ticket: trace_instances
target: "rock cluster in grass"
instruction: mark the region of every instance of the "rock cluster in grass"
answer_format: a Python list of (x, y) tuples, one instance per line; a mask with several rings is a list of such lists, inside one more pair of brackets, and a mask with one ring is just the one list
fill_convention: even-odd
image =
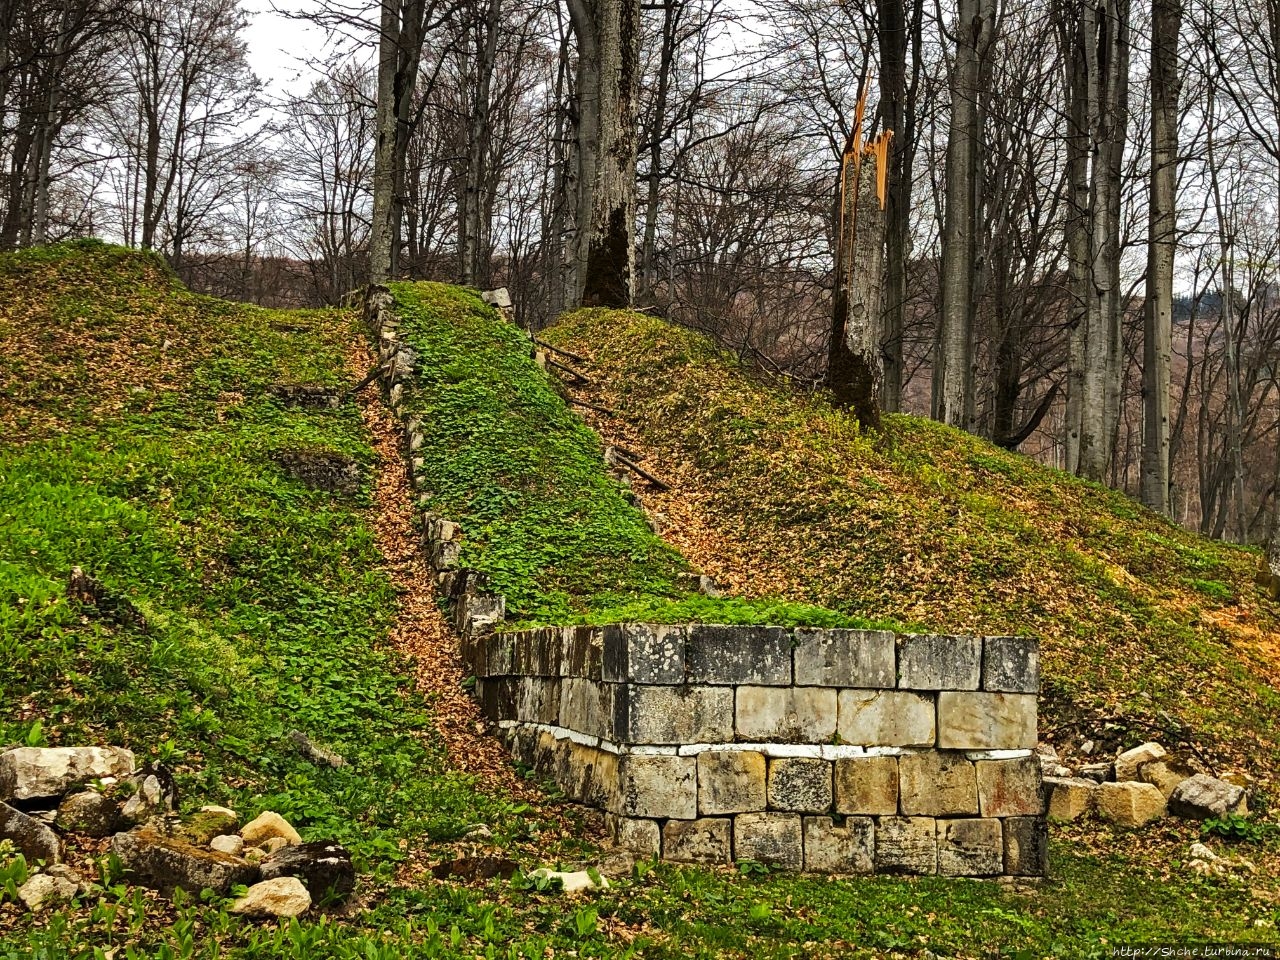
[(1248, 814), (1246, 786), (1206, 774), (1188, 759), (1169, 752), (1158, 743), (1150, 742), (1119, 752), (1112, 761), (1086, 763), (1073, 769), (1062, 764), (1053, 748), (1043, 744), (1036, 748), (1042, 764), (1049, 819), (1066, 823), (1091, 813), (1121, 826), (1139, 827), (1169, 815), (1197, 820)]
[(70, 901), (89, 888), (63, 861), (64, 842), (111, 837), (110, 848), (126, 869), (126, 880), (170, 894), (178, 888), (197, 895), (206, 889), (225, 896), (242, 886), (248, 888), (228, 909), (249, 916), (293, 917), (317, 904), (341, 901), (353, 892), (356, 874), (349, 851), (334, 842), (305, 842), (286, 818), (267, 810), (243, 825), (234, 809), (209, 804), (179, 816), (174, 782), (160, 766), (138, 768), (133, 752), (119, 747), (19, 747), (0, 755), (0, 838), (26, 859), (31, 875), (18, 891), (18, 899), (33, 913)]

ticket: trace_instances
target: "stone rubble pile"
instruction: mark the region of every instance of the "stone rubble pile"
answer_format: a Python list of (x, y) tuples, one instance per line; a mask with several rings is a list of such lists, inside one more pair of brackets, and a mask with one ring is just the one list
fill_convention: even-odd
[(110, 849), (125, 867), (127, 880), (171, 895), (177, 888), (197, 895), (206, 888), (226, 897), (237, 885), (248, 888), (228, 909), (252, 917), (294, 917), (308, 911), (314, 903), (333, 903), (347, 898), (355, 887), (355, 871), (349, 851), (334, 842), (306, 842), (281, 815), (268, 810), (242, 826), (235, 810), (208, 804), (187, 815), (177, 814), (177, 795), (171, 779), (162, 768), (138, 768), (133, 752), (120, 747), (18, 747), (0, 754), (0, 838), (25, 857), (32, 874), (18, 890), (18, 898), (31, 913), (43, 911), (87, 893), (91, 887), (63, 862), (63, 838), (111, 838)]
[(1074, 770), (1062, 764), (1054, 748), (1041, 743), (1036, 749), (1043, 769), (1049, 820), (1066, 823), (1091, 813), (1123, 827), (1139, 827), (1169, 815), (1198, 820), (1248, 814), (1247, 791), (1244, 785), (1219, 779), (1197, 770), (1189, 760), (1166, 751), (1159, 743), (1149, 742), (1119, 753), (1113, 761), (1087, 763)]

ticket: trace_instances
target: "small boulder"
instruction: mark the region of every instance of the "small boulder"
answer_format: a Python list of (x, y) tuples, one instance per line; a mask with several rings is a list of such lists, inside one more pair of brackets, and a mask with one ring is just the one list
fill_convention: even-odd
[(1099, 762), (1083, 765), (1077, 768), (1077, 776), (1099, 783), (1115, 780), (1113, 764), (1106, 762)]
[(294, 877), (278, 877), (256, 883), (248, 889), (244, 896), (233, 902), (229, 909), (233, 913), (254, 917), (298, 917), (311, 907), (311, 897), (302, 882)]
[(288, 846), (272, 854), (260, 863), (261, 876), (266, 879), (289, 876), (299, 878), (315, 901), (341, 900), (354, 890), (356, 875), (350, 852), (336, 843), (312, 842)]
[(126, 800), (120, 811), (121, 816), (130, 823), (140, 823), (168, 811), (163, 789), (158, 777), (150, 773), (140, 781), (136, 792)]
[(211, 845), (211, 841), (216, 837), (235, 833), (239, 821), (234, 815), (220, 810), (203, 810), (185, 819), (179, 830), (181, 836), (197, 846)]
[(233, 885), (252, 883), (258, 876), (257, 868), (237, 857), (224, 853), (200, 848), (179, 839), (164, 836), (152, 828), (144, 827), (129, 832), (116, 834), (112, 841), (112, 850), (140, 882), (166, 893), (178, 888), (195, 893), (208, 888), (225, 895)]
[(512, 305), (512, 301), (507, 287), (500, 287), (491, 290), (483, 291), (480, 296), (484, 302), (499, 309), (510, 309)]
[(271, 838), (283, 838), (288, 845), (301, 843), (301, 837), (293, 827), (279, 814), (269, 811), (265, 811), (241, 829), (240, 834), (247, 845), (260, 845)]
[(284, 837), (278, 836), (274, 836), (268, 838), (261, 843), (261, 848), (269, 855), (277, 852), (290, 846), (290, 842)]
[(1164, 795), (1154, 785), (1138, 782), (1127, 781), (1099, 784), (1096, 793), (1097, 810), (1100, 816), (1121, 826), (1136, 827), (1144, 825), (1165, 815), (1167, 807)]
[(246, 847), (241, 855), (245, 861), (251, 864), (260, 864), (268, 855), (267, 851), (259, 847)]
[(121, 811), (116, 801), (94, 790), (85, 790), (66, 797), (57, 810), (56, 825), (65, 832), (95, 838), (106, 837), (117, 831), (121, 825)]
[(19, 898), (30, 912), (38, 913), (52, 906), (72, 900), (79, 892), (77, 884), (68, 879), (47, 874), (37, 874), (29, 879), (17, 891)]
[(231, 819), (238, 827), (239, 819), (239, 814), (234, 810), (224, 806), (209, 804), (200, 807), (198, 812), (203, 814), (206, 813), (212, 813), (221, 814)]
[(61, 850), (58, 837), (50, 827), (33, 817), (0, 802), (0, 839), (9, 840), (30, 864), (40, 860), (50, 863), (59, 862)]
[(1169, 798), (1169, 808), (1175, 815), (1186, 818), (1202, 820), (1239, 812), (1244, 807), (1246, 796), (1245, 789), (1204, 774), (1197, 774), (1182, 781), (1172, 792)]
[(233, 856), (240, 856), (245, 848), (244, 840), (237, 835), (232, 834), (215, 836), (209, 843), (210, 849)]
[(562, 885), (562, 891), (567, 894), (572, 894), (595, 889), (608, 889), (610, 885), (607, 878), (600, 876), (598, 882), (592, 876), (591, 871), (562, 872), (541, 868), (530, 874), (531, 878), (538, 879), (560, 880)]
[(1197, 773), (1183, 758), (1172, 755), (1143, 763), (1138, 767), (1138, 779), (1158, 787), (1166, 798), (1170, 797), (1179, 784)]
[(1159, 743), (1149, 742), (1118, 754), (1115, 763), (1115, 780), (1121, 782), (1138, 780), (1139, 767), (1144, 763), (1161, 759), (1167, 756), (1167, 752)]
[(131, 751), (118, 747), (69, 747), (51, 748), (19, 747), (0, 754), (0, 801), (25, 801), (63, 797), (72, 787), (97, 779), (126, 776), (135, 771), (135, 758)]
[(1095, 807), (1095, 796), (1100, 786), (1093, 781), (1081, 778), (1044, 777), (1043, 784), (1048, 800), (1048, 817), (1052, 820), (1060, 822), (1068, 822), (1088, 813)]

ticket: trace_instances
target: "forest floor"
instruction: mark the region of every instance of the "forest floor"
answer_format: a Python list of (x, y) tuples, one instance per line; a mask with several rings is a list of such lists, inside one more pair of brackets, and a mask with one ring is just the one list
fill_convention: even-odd
[[(1090, 822), (1053, 831), (1048, 882), (794, 876), (751, 869), (618, 864), (599, 843), (599, 822), (511, 764), (475, 711), (417, 551), (407, 481), (390, 422), (372, 388), (332, 409), (291, 406), (272, 389), (284, 383), (348, 390), (371, 362), (351, 313), (282, 312), (224, 303), (186, 292), (156, 259), (97, 244), (76, 244), (0, 257), (0, 743), (55, 744), (120, 743), (175, 770), (185, 811), (215, 801), (249, 816), (268, 808), (287, 816), (307, 839), (335, 839), (353, 850), (361, 876), (353, 901), (280, 924), (235, 917), (221, 898), (165, 900), (129, 883), (99, 844), (71, 848), (68, 859), (96, 884), (69, 906), (32, 916), (12, 896), (31, 864), (0, 855), (0, 958), (359, 957), (1091, 957), (1125, 943), (1278, 942), (1280, 857), (1274, 835), (1231, 847), (1259, 869), (1203, 879), (1181, 866), (1198, 826), (1171, 819), (1137, 832)], [(611, 427), (677, 487), (664, 501), (645, 494), (671, 547), (652, 541), (606, 497), (595, 543), (558, 535), (561, 503), (533, 520), (518, 498), (495, 498), (488, 528), (557, 535), (548, 554), (491, 557), (532, 623), (543, 612), (585, 620), (626, 607), (683, 616), (698, 602), (672, 585), (690, 560), (746, 596), (714, 607), (727, 618), (927, 623), (936, 615), (952, 629), (984, 628), (1029, 614), (1015, 592), (982, 586), (978, 564), (994, 562), (976, 538), (951, 584), (970, 598), (941, 611), (922, 552), (896, 606), (887, 579), (855, 570), (866, 592), (844, 580), (814, 588), (809, 544), (804, 484), (780, 493), (790, 512), (763, 560), (746, 552), (764, 502), (732, 508), (724, 490), (758, 490), (729, 458), (696, 449), (691, 438), (724, 422), (745, 442), (741, 461), (751, 464), (750, 433), (771, 430), (766, 396), (755, 427), (719, 413), (704, 424), (648, 383), (669, 424), (686, 417), (689, 429), (659, 428), (621, 370), (642, 362), (651, 340), (634, 339), (629, 365), (609, 353), (620, 342), (585, 316), (553, 335), (591, 359), (597, 399), (628, 414)], [(1246, 583), (1250, 556), (1143, 521), (1183, 560), (1167, 626), (1135, 636), (1131, 668), (1076, 675), (1093, 658), (1061, 648), (1071, 633), (1041, 617), (1022, 624), (1046, 635), (1047, 729), (1065, 746), (1095, 726), (1118, 740), (1146, 735), (1162, 710), (1177, 720), (1177, 736), (1215, 760), (1250, 771), (1265, 808), (1276, 749), (1274, 701), (1265, 699), (1265, 653), (1230, 623), (1272, 636), (1275, 615)], [(473, 298), (443, 288), (421, 287), (422, 332), (436, 313), (441, 358), (421, 352), (443, 384), (475, 379), (437, 321), (496, 323)], [(1072, 550), (1096, 543), (1128, 501), (1051, 478), (1033, 481), (1074, 501)], [(71, 607), (63, 587), (77, 564), (146, 614), (145, 624), (110, 622)], [(610, 889), (570, 899), (524, 879), (535, 866), (611, 865)], [(1175, 701), (1151, 670), (1178, 669), (1172, 647), (1145, 654), (1135, 647), (1185, 633), (1209, 634), (1187, 653), (1203, 682)], [(608, 551), (611, 536), (627, 539), (634, 559), (604, 591), (577, 579), (571, 549)], [(340, 490), (313, 489), (288, 471), (300, 453), (347, 458), (364, 479)], [(510, 880), (436, 880), (425, 867), (471, 854), (511, 857), (522, 869)], [(920, 428), (935, 458), (924, 473), (940, 493), (984, 479), (952, 478), (943, 452), (958, 441)], [(297, 728), (348, 759), (341, 769), (314, 765), (289, 745)], [(552, 416), (557, 385), (521, 365), (510, 376)], [(987, 458), (992, 483), (1030, 465), (974, 442), (959, 455)], [(1104, 623), (1116, 588), (1081, 598), (1081, 624)], [(1111, 567), (1079, 566), (1122, 587), (1133, 559), (1115, 549)], [(901, 492), (882, 477), (875, 510), (887, 511)], [(598, 481), (581, 466), (567, 476), (595, 499)], [(463, 468), (439, 464), (436, 488), (446, 493)], [(823, 420), (824, 435), (838, 459), (848, 438)], [(830, 484), (832, 505), (850, 511), (849, 492)], [(1125, 623), (1142, 627), (1133, 598), (1124, 597)], [(599, 464), (598, 442), (588, 433), (576, 438)], [(510, 343), (496, 326), (476, 343)], [(1163, 577), (1172, 571), (1163, 553), (1150, 562)], [(778, 422), (797, 429), (806, 418), (792, 411)], [(537, 438), (515, 435), (517, 449), (537, 449)], [(995, 552), (1025, 562), (1004, 538)], [(1066, 599), (1046, 604), (1066, 618)]]

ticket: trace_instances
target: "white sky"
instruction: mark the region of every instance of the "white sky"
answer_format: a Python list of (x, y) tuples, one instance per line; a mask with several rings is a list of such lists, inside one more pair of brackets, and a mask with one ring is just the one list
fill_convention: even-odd
[[(272, 0), (241, 0), (241, 6), (252, 18), (245, 35), (248, 45), (248, 59), (253, 72), (266, 83), (268, 95), (274, 98), (288, 92), (296, 92), (307, 86), (312, 78), (306, 60), (321, 55), (325, 46), (324, 31), (303, 21), (292, 20), (274, 12)], [(322, 0), (278, 0), (275, 6), (285, 9), (315, 8), (322, 5)]]

